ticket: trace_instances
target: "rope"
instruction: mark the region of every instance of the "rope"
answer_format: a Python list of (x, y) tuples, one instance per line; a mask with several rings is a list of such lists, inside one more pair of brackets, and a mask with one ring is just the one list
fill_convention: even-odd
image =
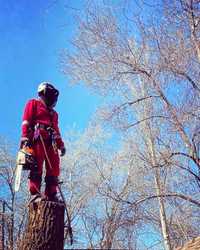
[[(59, 185), (63, 182), (59, 182), (58, 184), (58, 188), (65, 207), (68, 221), (68, 230), (70, 237), (70, 242), (72, 246), (73, 243), (73, 232), (72, 230), (70, 217), (67, 207), (64, 196), (62, 192), (61, 187)], [(39, 134), (40, 139), (45, 153), (46, 158), (51, 169), (53, 169), (52, 165), (48, 156), (48, 155), (45, 144), (43, 138), (41, 134)]]
[(45, 144), (43, 138), (41, 134), (39, 134), (40, 139), (45, 153), (46, 158), (48, 162), (50, 168), (53, 169), (52, 165), (48, 156)]

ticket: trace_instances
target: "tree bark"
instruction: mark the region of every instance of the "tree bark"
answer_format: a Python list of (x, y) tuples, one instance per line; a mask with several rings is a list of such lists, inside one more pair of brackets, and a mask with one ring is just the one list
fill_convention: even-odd
[(30, 203), (29, 208), (28, 223), (18, 250), (63, 250), (64, 244), (64, 206), (62, 203), (46, 201), (40, 201), (38, 202), (34, 202)]

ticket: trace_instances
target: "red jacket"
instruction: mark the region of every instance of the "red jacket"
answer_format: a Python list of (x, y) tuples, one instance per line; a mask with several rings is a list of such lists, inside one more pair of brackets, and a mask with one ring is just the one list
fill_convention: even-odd
[[(24, 139), (28, 139), (32, 140), (33, 138), (34, 132), (34, 128), (36, 124), (41, 124), (52, 127), (55, 131), (55, 135), (57, 146), (60, 149), (64, 147), (64, 143), (62, 140), (59, 129), (58, 124), (58, 115), (56, 111), (52, 109), (48, 109), (44, 102), (42, 100), (38, 99), (31, 99), (26, 104), (23, 116), (22, 129), (22, 140)], [(45, 131), (41, 129), (41, 134), (42, 132), (45, 140), (50, 135), (48, 135), (47, 131)]]

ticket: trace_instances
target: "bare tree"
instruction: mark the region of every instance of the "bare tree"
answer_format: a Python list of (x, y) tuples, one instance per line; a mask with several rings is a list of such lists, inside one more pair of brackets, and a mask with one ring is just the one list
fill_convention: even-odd
[[(149, 176), (151, 185), (155, 182), (155, 189), (145, 194), (140, 189), (134, 190), (140, 196), (130, 199), (129, 195), (123, 198), (112, 187), (110, 192), (104, 192), (109, 197), (118, 202), (124, 202), (133, 207), (157, 199), (159, 203), (160, 213), (160, 224), (166, 250), (171, 248), (179, 242), (174, 235), (187, 238), (192, 236), (189, 232), (189, 223), (183, 228), (174, 212), (178, 207), (178, 198), (180, 203), (186, 201), (193, 206), (189, 212), (195, 216), (195, 210), (199, 211), (199, 199), (197, 195), (199, 188), (199, 171), (200, 167), (199, 150), (199, 96), (200, 92), (199, 83), (199, 10), (198, 1), (178, 1), (166, 1), (161, 5), (155, 5), (151, 6), (143, 1), (134, 3), (130, 1), (122, 1), (122, 5), (117, 7), (98, 2), (98, 4), (91, 4), (82, 16), (78, 18), (79, 30), (73, 42), (74, 49), (71, 53), (64, 51), (62, 60), (63, 70), (75, 82), (83, 81), (87, 86), (108, 97), (108, 104), (106, 108), (100, 110), (96, 116), (99, 122), (99, 117), (122, 133), (123, 142), (126, 136), (134, 138), (136, 146), (133, 157), (142, 160), (137, 166), (142, 169), (145, 165), (149, 173), (143, 176), (145, 183), (145, 177)], [(182, 213), (189, 214), (184, 203)], [(131, 185), (128, 185), (127, 190), (131, 190)], [(177, 185), (184, 181), (184, 185)], [(175, 229), (175, 224), (180, 230)], [(131, 175), (135, 175), (132, 171)]]
[(17, 242), (21, 235), (25, 221), (26, 216), (27, 204), (27, 190), (26, 183), (27, 175), (24, 174), (21, 187), (19, 194), (16, 195), (13, 188), (14, 182), (16, 163), (13, 144), (2, 137), (1, 136), (0, 149), (0, 186), (1, 184), (0, 200), (2, 207), (2, 219), (3, 227), (2, 225), (3, 240), (2, 245), (3, 243), (5, 249), (15, 249), (17, 246)]

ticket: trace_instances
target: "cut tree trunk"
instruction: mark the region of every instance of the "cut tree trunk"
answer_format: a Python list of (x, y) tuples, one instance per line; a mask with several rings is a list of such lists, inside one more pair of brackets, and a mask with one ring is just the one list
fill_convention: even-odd
[(64, 240), (64, 206), (62, 203), (46, 201), (41, 201), (35, 202), (30, 203), (29, 208), (28, 222), (24, 233), (23, 238), (18, 249), (19, 250), (63, 250)]

